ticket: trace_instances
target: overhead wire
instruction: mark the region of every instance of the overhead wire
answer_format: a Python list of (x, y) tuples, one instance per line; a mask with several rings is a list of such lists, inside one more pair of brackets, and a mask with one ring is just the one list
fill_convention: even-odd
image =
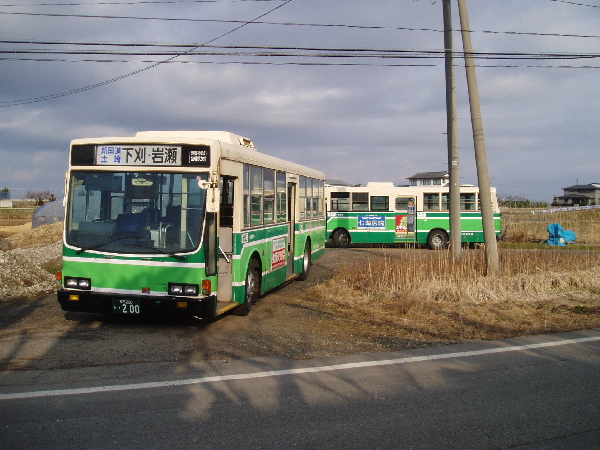
[[(370, 63), (342, 62), (309, 62), (289, 61), (283, 62), (261, 61), (185, 61), (175, 60), (163, 63), (166, 64), (194, 64), (217, 65), (260, 65), (283, 66), (343, 66), (366, 67), (441, 67), (441, 64), (435, 63), (380, 63), (376, 64)], [(80, 62), (97, 63), (152, 63), (152, 60), (123, 60), (113, 59), (109, 60), (103, 59), (64, 59), (56, 58), (52, 59), (34, 58), (22, 58), (0, 57), (0, 61), (22, 61), (45, 62), (61, 62), (76, 63)], [(600, 66), (584, 65), (558, 65), (506, 64), (487, 64), (479, 63), (474, 66), (482, 68), (537, 68), (560, 69), (600, 69)]]
[[(151, 65), (123, 75), (88, 86), (56, 94), (8, 102), (0, 102), (0, 107), (19, 105), (52, 99), (81, 92), (108, 84), (135, 75), (163, 64), (174, 63), (235, 64), (304, 65), (342, 65), (396, 67), (401, 66), (432, 66), (432, 64), (344, 63), (337, 62), (315, 63), (304, 61), (267, 62), (263, 61), (184, 61), (175, 59), (185, 56), (201, 56), (305, 58), (378, 58), (427, 59), (443, 57), (444, 51), (381, 49), (347, 49), (325, 48), (227, 46), (210, 46), (209, 44), (250, 24), (320, 27), (336, 27), (366, 29), (379, 29), (443, 32), (443, 30), (424, 28), (371, 26), (340, 24), (326, 24), (260, 21), (260, 19), (293, 0), (240, 0), (244, 1), (277, 1), (282, 3), (251, 21), (208, 19), (92, 15), (41, 13), (0, 12), (0, 14), (12, 14), (55, 17), (71, 17), (117, 19), (181, 21), (227, 23), (239, 25), (231, 30), (202, 44), (155, 44), (80, 42), (32, 41), (0, 41), (5, 44), (93, 46), (187, 48), (185, 51), (169, 51), (165, 50), (148, 52), (101, 50), (72, 50), (24, 49), (0, 50), (0, 55), (10, 53), (10, 57), (0, 56), (0, 60), (7, 61), (64, 62), (115, 62), (150, 63)], [(600, 54), (578, 53), (534, 53), (512, 52), (478, 52), (473, 54), (476, 59), (517, 60), (574, 60), (599, 58)], [(36, 5), (58, 6), (114, 4), (199, 3), (209, 2), (213, 0), (195, 0), (188, 2), (170, 0), (148, 1), (41, 4)], [(598, 35), (586, 35), (528, 32), (483, 30), (470, 32), (517, 35), (552, 36), (587, 38), (600, 38)], [(535, 65), (508, 65), (504, 64), (488, 65), (478, 64), (479, 67), (533, 67), (556, 68), (596, 68), (595, 66)], [(169, 57), (161, 61), (122, 59), (114, 59), (119, 56), (152, 56)], [(103, 59), (68, 59), (55, 56), (107, 56)], [(201, 51), (200, 48), (209, 48), (235, 50), (235, 52)], [(36, 57), (16, 56), (41, 53), (54, 56), (45, 58)], [(456, 52), (459, 57), (464, 53)], [(298, 53), (302, 51), (310, 53)]]
[[(445, 50), (424, 50), (322, 47), (226, 45), (221, 46), (204, 44), (166, 44), (148, 43), (114, 44), (98, 42), (84, 43), (60, 43), (45, 41), (38, 42), (32, 41), (16, 41), (22, 43), (44, 45), (65, 45), (99, 47), (109, 47), (152, 48), (153, 50), (124, 50), (80, 49), (56, 50), (45, 48), (23, 48), (0, 50), (0, 54), (34, 54), (67, 55), (150, 56), (224, 56), (315, 57), (406, 58), (441, 58), (445, 56)], [(479, 59), (581, 59), (600, 58), (600, 53), (576, 53), (554, 52), (539, 53), (510, 51), (512, 52), (472, 52), (471, 55)], [(15, 41), (0, 40), (0, 43), (11, 43)], [(453, 52), (458, 56), (462, 56), (464, 52)], [(173, 50), (188, 48), (185, 52)], [(156, 48), (166, 48), (169, 50), (154, 50)]]
[[(97, 83), (80, 88), (67, 91), (60, 93), (26, 99), (11, 101), (4, 101), (0, 102), (0, 107), (7, 107), (34, 103), (62, 97), (94, 89), (141, 73), (173, 60), (187, 53), (183, 52), (172, 56), (162, 61), (156, 62), (146, 67)], [(261, 14), (253, 19), (245, 22), (240, 25), (209, 40), (204, 43), (204, 46), (233, 33), (256, 20), (260, 19), (291, 2), (293, 0), (285, 0), (284, 2), (271, 9), (265, 13)], [(202, 47), (200, 45), (194, 48)]]
[(584, 4), (571, 1), (563, 0), (549, 0), (553, 2), (563, 3), (576, 6), (590, 7), (595, 8), (600, 8), (600, 6), (598, 5), (596, 5)]
[[(129, 20), (144, 20), (176, 22), (219, 23), (242, 24), (246, 22), (242, 20), (220, 19), (203, 19), (183, 17), (166, 17), (105, 15), (83, 14), (46, 13), (32, 12), (10, 12), (0, 11), (0, 15), (19, 15), (30, 16), (79, 18)], [(374, 26), (347, 24), (333, 24), (290, 22), (283, 22), (261, 21), (258, 20), (250, 22), (255, 25), (264, 25), (287, 26), (336, 28), (372, 30), (417, 31), (443, 33), (445, 30), (430, 28), (399, 27), (383, 26)], [(469, 30), (470, 33), (497, 34), (551, 37), (593, 38), (600, 39), (600, 35), (590, 35), (555, 33), (531, 32), (509, 31), (485, 30)], [(462, 30), (455, 30), (455, 32), (462, 32)]]

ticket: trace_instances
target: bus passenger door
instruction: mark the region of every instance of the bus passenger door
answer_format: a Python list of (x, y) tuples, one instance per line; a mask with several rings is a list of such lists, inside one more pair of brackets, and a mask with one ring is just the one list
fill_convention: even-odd
[(413, 196), (398, 196), (395, 200), (395, 233), (394, 242), (401, 243), (415, 243), (416, 235), (416, 198)]
[(218, 286), (217, 297), (219, 302), (232, 302), (232, 265), (233, 243), (233, 214), (235, 177), (220, 176), (220, 212), (218, 232), (219, 240), (218, 281)]
[(288, 199), (287, 206), (288, 222), (289, 226), (288, 231), (287, 265), (287, 278), (291, 277), (294, 272), (294, 259), (295, 237), (295, 227), (296, 223), (295, 219), (296, 215), (296, 193), (297, 187), (296, 183), (288, 182), (287, 193)]

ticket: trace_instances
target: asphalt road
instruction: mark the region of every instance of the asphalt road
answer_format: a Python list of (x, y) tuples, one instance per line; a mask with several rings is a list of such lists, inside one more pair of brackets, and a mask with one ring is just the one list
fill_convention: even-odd
[(190, 363), (154, 363), (93, 367), (66, 368), (49, 371), (9, 371), (0, 373), (0, 449), (72, 448), (241, 448), (307, 448), (420, 448), (437, 449), (460, 448), (589, 449), (600, 448), (600, 329), (582, 332), (426, 348), (395, 352), (312, 359), (300, 361), (271, 357), (224, 362), (219, 360)]

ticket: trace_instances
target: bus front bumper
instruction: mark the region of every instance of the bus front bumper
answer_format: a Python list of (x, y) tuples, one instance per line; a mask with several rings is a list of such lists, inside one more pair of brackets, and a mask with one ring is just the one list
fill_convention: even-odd
[(63, 311), (78, 312), (85, 312), (105, 314), (134, 315), (166, 315), (193, 316), (206, 318), (215, 316), (215, 296), (208, 296), (200, 299), (187, 297), (135, 295), (119, 295), (100, 293), (82, 290), (68, 290), (61, 287), (57, 292), (58, 301)]

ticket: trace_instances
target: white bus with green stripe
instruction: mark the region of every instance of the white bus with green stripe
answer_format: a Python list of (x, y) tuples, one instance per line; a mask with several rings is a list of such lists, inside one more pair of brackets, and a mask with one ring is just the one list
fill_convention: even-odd
[[(327, 239), (337, 247), (346, 247), (351, 244), (404, 244), (425, 245), (432, 249), (440, 249), (448, 246), (450, 235), (449, 195), (449, 186), (423, 186), (395, 187), (391, 182), (370, 182), (364, 187), (334, 186), (326, 185), (327, 221)], [(484, 241), (483, 229), (478, 187), (473, 186), (460, 186), (461, 242), (473, 246)], [(492, 188), (492, 201), (496, 234), (500, 238), (501, 228), (501, 217), (496, 196), (496, 189)]]
[(134, 137), (111, 137), (78, 139), (71, 142), (70, 163), (66, 181), (66, 204), (63, 261), (58, 298), (63, 310), (128, 315), (161, 315), (176, 314), (200, 317), (213, 317), (231, 311), (246, 316), (260, 295), (292, 279), (306, 280), (312, 262), (323, 254), (325, 246), (324, 176), (322, 172), (258, 152), (250, 140), (228, 132), (174, 131), (138, 132)]

